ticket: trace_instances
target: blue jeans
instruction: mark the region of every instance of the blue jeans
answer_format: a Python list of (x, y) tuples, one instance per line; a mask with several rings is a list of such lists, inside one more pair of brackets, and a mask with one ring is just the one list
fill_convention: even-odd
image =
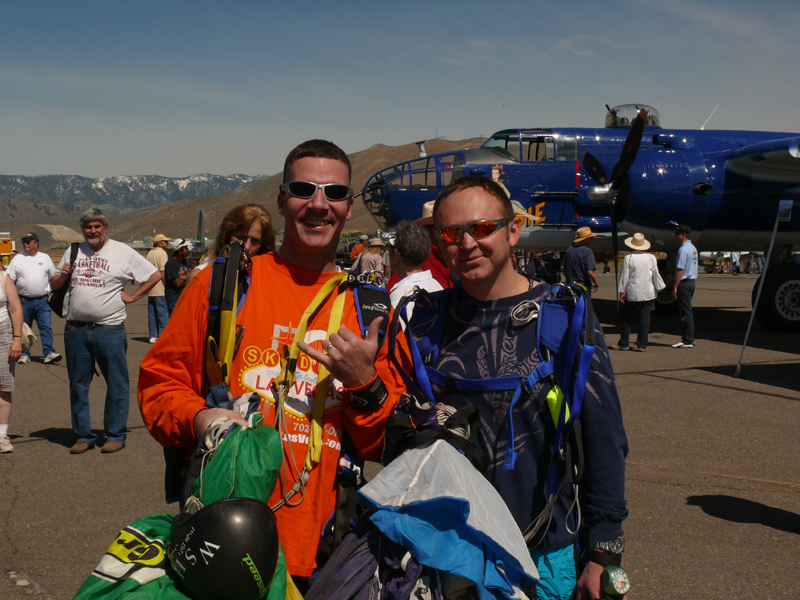
[(97, 436), (92, 432), (89, 404), (89, 389), (92, 379), (96, 362), (107, 384), (104, 417), (104, 427), (108, 440), (125, 444), (130, 395), (128, 368), (126, 357), (127, 345), (127, 337), (124, 324), (105, 326), (88, 327), (68, 321), (64, 330), (65, 349), (70, 387), (70, 399), (73, 430), (79, 440), (93, 445)]
[(682, 342), (685, 344), (693, 344), (695, 340), (692, 307), (692, 299), (695, 289), (695, 279), (685, 279), (679, 282), (677, 290), (677, 300), (678, 310), (682, 324)]
[(164, 330), (168, 321), (167, 306), (166, 301), (164, 296), (158, 296), (154, 297), (148, 297), (148, 316), (149, 338), (158, 338)]
[(649, 330), (650, 316), (652, 310), (655, 304), (655, 300), (634, 302), (626, 300), (623, 304), (621, 326), (621, 332), (619, 346), (628, 348), (631, 330), (631, 326), (635, 318), (637, 309), (639, 309), (637, 343), (637, 347), (644, 349), (647, 347)]
[[(47, 302), (47, 297), (43, 296), (39, 298), (25, 298), (20, 295), (20, 301), (22, 306), (24, 322), (30, 327), (36, 320), (42, 345), (43, 353), (43, 358), (55, 352), (53, 345), (53, 336), (51, 324), (51, 310)], [(30, 356), (30, 348), (22, 353), (25, 356)]]
[(763, 272), (765, 263), (765, 259), (764, 255), (759, 253), (755, 255), (755, 259), (758, 270), (759, 273)]

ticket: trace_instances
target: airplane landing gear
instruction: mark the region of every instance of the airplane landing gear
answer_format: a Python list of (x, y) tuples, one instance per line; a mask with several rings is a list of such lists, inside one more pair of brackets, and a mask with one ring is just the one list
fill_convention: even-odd
[[(793, 263), (783, 263), (769, 267), (759, 303), (756, 312), (756, 318), (767, 329), (771, 331), (800, 331), (800, 265)], [(760, 276), (753, 289), (752, 296), (752, 303), (755, 303), (755, 298), (761, 278)]]

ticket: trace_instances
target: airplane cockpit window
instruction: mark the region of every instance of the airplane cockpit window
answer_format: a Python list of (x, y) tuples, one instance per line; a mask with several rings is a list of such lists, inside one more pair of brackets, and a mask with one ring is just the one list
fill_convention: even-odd
[(605, 118), (605, 128), (611, 128), (615, 127), (630, 126), (637, 114), (639, 109), (645, 109), (647, 115), (645, 121), (646, 126), (660, 127), (660, 113), (654, 108), (648, 105), (626, 104), (609, 108)]
[(499, 132), (495, 134), (482, 145), (482, 148), (491, 150), (496, 153), (504, 159), (519, 162), (520, 157), (519, 140), (519, 135), (515, 130), (513, 133), (509, 132)]
[(526, 149), (525, 156), (525, 161), (541, 161), (554, 160), (555, 155), (554, 144), (554, 138), (551, 136), (538, 136), (536, 137), (529, 137), (524, 140), (524, 145)]
[(577, 142), (576, 138), (572, 137), (560, 136), (555, 139), (555, 161), (573, 161), (578, 159)]
[(462, 155), (460, 152), (450, 155), (439, 156), (439, 162), (446, 167), (442, 170), (442, 180), (441, 185), (445, 186), (449, 184), (450, 182), (463, 176), (464, 172)]
[(436, 189), (436, 169), (433, 157), (422, 157), (397, 166), (390, 172), (384, 172), (384, 180), (387, 186), (391, 190), (407, 190), (412, 189), (419, 190)]

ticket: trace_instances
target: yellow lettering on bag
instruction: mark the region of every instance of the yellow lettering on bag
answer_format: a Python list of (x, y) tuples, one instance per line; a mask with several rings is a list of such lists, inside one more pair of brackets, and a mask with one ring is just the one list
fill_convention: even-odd
[(160, 544), (153, 543), (149, 540), (143, 539), (130, 530), (126, 529), (121, 531), (116, 539), (108, 550), (107, 553), (126, 563), (136, 563), (152, 567), (158, 566), (166, 560), (163, 548)]

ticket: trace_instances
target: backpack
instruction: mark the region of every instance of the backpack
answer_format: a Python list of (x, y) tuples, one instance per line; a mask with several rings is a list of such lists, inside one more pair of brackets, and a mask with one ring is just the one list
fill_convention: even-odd
[[(404, 297), (396, 308), (390, 331), (390, 356), (405, 382), (410, 397), (399, 403), (387, 426), (387, 453), (383, 462), (390, 460), (406, 449), (433, 438), (442, 438), (452, 443), (452, 430), (461, 423), (449, 423), (452, 416), (440, 427), (436, 418), (436, 401), (433, 391), (433, 385), (448, 389), (470, 391), (515, 390), (508, 412), (507, 449), (504, 470), (514, 470), (516, 455), (512, 410), (522, 395), (531, 393), (537, 381), (548, 380), (551, 385), (546, 399), (556, 430), (553, 445), (554, 460), (548, 475), (548, 500), (558, 494), (565, 476), (575, 488), (583, 476), (583, 454), (580, 415), (589, 369), (594, 351), (594, 315), (591, 302), (583, 287), (575, 284), (553, 284), (537, 312), (531, 307), (528, 322), (537, 320), (537, 345), (544, 360), (526, 377), (503, 377), (491, 379), (462, 379), (443, 374), (432, 367), (438, 356), (448, 304), (452, 296), (452, 290), (444, 290), (434, 296), (423, 290), (418, 290)], [(407, 373), (397, 359), (396, 342), (401, 318), (406, 324), (405, 333), (412, 356), (413, 373)], [(405, 304), (415, 301), (414, 324), (425, 323), (426, 331), (413, 331), (405, 315)], [(471, 453), (464, 450), (464, 445), (472, 445), (472, 441), (463, 439), (455, 446), (469, 457), (479, 470), (483, 464), (475, 446)], [(526, 534), (527, 540), (537, 531), (538, 526)], [(470, 419), (468, 414), (460, 414), (461, 421)]]
[[(64, 302), (66, 295), (70, 288), (70, 283), (72, 274), (70, 273), (62, 287), (56, 290), (51, 290), (47, 295), (47, 302), (53, 313), (62, 318), (65, 318), (64, 309)], [(77, 257), (79, 244), (78, 242), (73, 242), (70, 247), (70, 264), (74, 263)]]

